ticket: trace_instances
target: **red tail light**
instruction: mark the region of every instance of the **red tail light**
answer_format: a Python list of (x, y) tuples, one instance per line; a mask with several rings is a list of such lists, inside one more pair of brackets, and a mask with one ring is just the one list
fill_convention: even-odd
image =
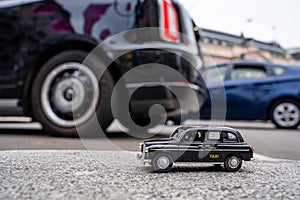
[(252, 146), (250, 146), (253, 153), (255, 150), (256, 149)]
[(172, 2), (169, 0), (160, 0), (161, 8), (161, 20), (160, 25), (162, 28), (162, 30), (161, 35), (163, 39), (167, 41), (172, 42), (178, 43), (180, 38), (179, 33), (179, 27), (177, 10), (176, 9)]

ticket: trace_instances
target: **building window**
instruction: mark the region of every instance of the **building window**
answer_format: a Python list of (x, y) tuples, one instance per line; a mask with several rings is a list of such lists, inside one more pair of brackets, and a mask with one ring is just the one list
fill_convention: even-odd
[(205, 43), (209, 43), (210, 41), (210, 39), (206, 37), (204, 38), (203, 39), (204, 44)]
[(216, 45), (218, 45), (219, 41), (217, 39), (213, 39), (212, 43)]
[(228, 46), (228, 45), (227, 41), (222, 41), (221, 44), (223, 46)]

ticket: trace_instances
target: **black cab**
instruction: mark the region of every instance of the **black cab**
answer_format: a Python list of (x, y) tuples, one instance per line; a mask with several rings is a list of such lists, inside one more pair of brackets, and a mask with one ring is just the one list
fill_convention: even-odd
[(234, 172), (239, 170), (242, 165), (242, 161), (249, 161), (253, 160), (253, 147), (245, 142), (240, 133), (234, 129), (226, 127), (219, 127), (215, 128), (207, 127), (180, 127), (173, 132), (169, 138), (157, 140), (146, 141), (140, 144), (141, 153), (137, 156), (145, 162), (150, 162), (152, 165), (154, 170), (160, 172), (166, 172), (171, 170), (174, 162), (178, 163), (183, 162), (206, 162), (218, 165), (224, 164), (224, 167), (226, 171)]
[[(176, 0), (0, 0), (0, 116), (26, 116), (41, 123), (45, 131), (53, 135), (64, 136), (77, 136), (77, 130), (91, 125), (96, 119), (104, 131), (116, 117), (126, 127), (124, 120), (131, 118), (137, 125), (147, 125), (149, 119), (148, 112), (152, 105), (159, 104), (164, 107), (169, 118), (175, 115), (182, 110), (199, 112), (199, 107), (189, 104), (188, 108), (181, 108), (175, 95), (170, 90), (176, 88), (181, 91), (182, 102), (187, 102), (190, 97), (188, 91), (193, 90), (199, 100), (199, 106), (203, 103), (205, 96), (205, 86), (202, 80), (198, 78), (198, 72), (203, 65), (200, 49), (196, 41), (198, 32), (194, 30), (194, 24), (187, 11)], [(125, 74), (133, 69), (148, 64), (147, 71), (137, 73), (123, 81), (117, 97), (116, 105), (125, 102), (124, 98), (130, 98), (130, 102), (116, 109), (119, 113), (113, 113), (112, 96), (113, 91)], [(165, 65), (182, 75), (182, 77), (164, 76), (158, 70), (160, 65)], [(121, 116), (127, 111), (131, 116)], [(95, 134), (92, 130), (86, 134)], [(96, 48), (97, 52), (90, 56)]]

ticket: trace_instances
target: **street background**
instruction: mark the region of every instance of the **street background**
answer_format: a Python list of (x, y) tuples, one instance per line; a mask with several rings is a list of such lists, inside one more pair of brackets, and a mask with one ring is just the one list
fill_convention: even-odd
[[(108, 128), (107, 138), (105, 137), (84, 139), (72, 138), (61, 138), (49, 136), (41, 129), (41, 125), (38, 123), (0, 123), (0, 150), (83, 150), (87, 149), (92, 150), (115, 150), (138, 151), (139, 143), (145, 139), (130, 136), (114, 123)], [(293, 130), (275, 129), (273, 123), (255, 121), (251, 122), (225, 121), (225, 126), (236, 128), (240, 131), (246, 142), (254, 146), (255, 148), (255, 153), (274, 158), (300, 160), (300, 130)], [(159, 126), (149, 130), (149, 137), (162, 128), (161, 133), (150, 138), (160, 138), (167, 137), (179, 126), (171, 125), (166, 125), (162, 127)], [(209, 124), (209, 121), (203, 121), (189, 120), (184, 123), (184, 125), (205, 125)], [(215, 124), (219, 124), (217, 120)]]

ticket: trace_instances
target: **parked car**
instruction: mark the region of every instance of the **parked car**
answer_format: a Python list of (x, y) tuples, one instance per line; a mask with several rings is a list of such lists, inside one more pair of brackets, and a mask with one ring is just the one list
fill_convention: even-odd
[(239, 132), (234, 129), (226, 127), (199, 127), (180, 127), (173, 132), (170, 137), (165, 139), (144, 141), (144, 142), (140, 144), (140, 149), (142, 151), (138, 154), (138, 158), (147, 163), (151, 163), (154, 171), (161, 172), (167, 172), (171, 170), (174, 162), (176, 163), (187, 162), (205, 162), (214, 164), (218, 166), (224, 164), (225, 170), (231, 172), (238, 171), (242, 165), (242, 161), (249, 161), (253, 160), (253, 154), (254, 148), (246, 143)]
[[(211, 106), (211, 99), (221, 99), (220, 93), (219, 91), (225, 88), (227, 105), (226, 119), (235, 120), (271, 120), (279, 128), (286, 128), (290, 129), (297, 128), (300, 123), (300, 67), (287, 66), (265, 62), (237, 61), (223, 64), (220, 64), (215, 67), (208, 67), (205, 71), (204, 75), (206, 80), (209, 94), (201, 110), (201, 118), (208, 119), (212, 117)], [(217, 111), (222, 109), (217, 103), (214, 107), (214, 118), (220, 118), (224, 116)]]
[[(77, 127), (85, 126), (89, 121), (95, 109), (102, 129), (106, 129), (113, 120), (111, 108), (111, 96), (114, 86), (123, 75), (133, 67), (149, 63), (157, 63), (166, 65), (181, 73), (188, 82), (181, 82), (177, 80), (166, 80), (164, 83), (171, 87), (186, 89), (192, 89), (197, 92), (200, 104), (204, 99), (205, 91), (203, 82), (197, 76), (197, 69), (201, 69), (202, 63), (200, 48), (195, 44), (181, 37), (181, 33), (192, 39), (199, 39), (198, 31), (194, 31), (194, 24), (187, 12), (178, 2), (170, 0), (46, 0), (1, 0), (0, 6), (0, 115), (7, 116), (28, 116), (41, 123), (46, 131), (55, 135), (76, 136), (75, 119)], [(148, 120), (148, 110), (151, 104), (162, 104), (165, 108), (169, 118), (180, 109), (178, 101), (173, 93), (161, 85), (145, 85), (131, 81), (124, 84), (124, 91), (134, 90), (141, 87), (132, 97), (129, 106), (131, 116), (138, 124), (145, 124)], [(129, 38), (124, 37), (121, 43), (114, 43), (116, 48), (109, 47), (102, 50), (101, 59), (97, 60), (100, 66), (105, 65), (104, 60), (108, 60), (116, 55), (121, 54), (117, 59), (112, 61), (98, 83), (96, 73), (102, 70), (83, 62), (89, 53), (102, 42), (124, 31), (146, 27), (157, 27), (154, 41), (147, 41), (147, 35), (132, 34)], [(181, 55), (189, 56), (189, 62), (184, 59)], [(160, 75), (154, 75), (159, 79)]]

